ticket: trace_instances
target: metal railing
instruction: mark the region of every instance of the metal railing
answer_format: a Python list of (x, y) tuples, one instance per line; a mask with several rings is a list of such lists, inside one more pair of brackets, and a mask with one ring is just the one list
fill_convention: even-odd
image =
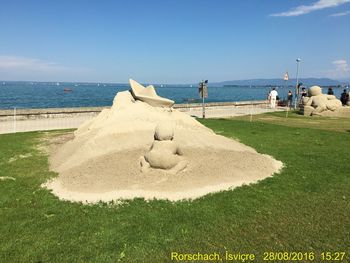
[[(15, 107), (14, 108), (5, 110), (0, 110), (0, 133), (11, 133), (31, 131), (50, 130), (77, 128), (86, 121), (91, 119), (99, 114), (105, 107), (79, 108), (67, 108), (45, 109), (27, 109)], [(252, 121), (253, 115), (275, 110), (276, 109), (270, 109), (266, 101), (253, 101), (237, 102), (206, 103), (206, 118), (229, 117), (247, 115), (249, 115)], [(201, 118), (202, 116), (202, 108), (201, 104), (191, 103), (193, 104), (175, 104), (174, 108), (191, 116)]]

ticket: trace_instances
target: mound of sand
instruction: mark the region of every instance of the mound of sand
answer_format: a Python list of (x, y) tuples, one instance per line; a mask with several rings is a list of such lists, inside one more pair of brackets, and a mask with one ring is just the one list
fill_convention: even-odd
[[(169, 108), (153, 107), (144, 102), (134, 99), (129, 91), (119, 92), (114, 100), (112, 108), (104, 110), (95, 118), (85, 123), (75, 131), (75, 138), (67, 142), (53, 152), (50, 157), (51, 169), (59, 173), (58, 177), (46, 183), (45, 187), (51, 189), (54, 194), (63, 199), (86, 202), (108, 201), (118, 199), (131, 199), (137, 197), (176, 200), (197, 198), (211, 192), (215, 192), (246, 184), (252, 183), (272, 175), (282, 167), (282, 163), (267, 155), (260, 154), (251, 148), (231, 139), (218, 135), (189, 116), (176, 110)], [(172, 122), (175, 128), (173, 141), (182, 148), (182, 157), (189, 163), (183, 171), (171, 175), (167, 170), (157, 169), (151, 169), (145, 173), (141, 171), (140, 158), (148, 152), (154, 141), (155, 126), (165, 122)]]

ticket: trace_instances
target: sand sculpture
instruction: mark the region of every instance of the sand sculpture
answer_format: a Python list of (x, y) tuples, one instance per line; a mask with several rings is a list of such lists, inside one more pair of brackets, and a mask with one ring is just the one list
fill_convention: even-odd
[(350, 107), (343, 107), (341, 101), (337, 99), (334, 95), (330, 95), (322, 94), (322, 89), (318, 86), (312, 86), (308, 92), (309, 97), (303, 97), (303, 114), (309, 116), (313, 115), (341, 117), (350, 117)]
[(140, 163), (142, 172), (147, 172), (151, 168), (168, 170), (170, 174), (175, 174), (182, 170), (186, 168), (188, 162), (182, 158), (183, 153), (180, 148), (173, 140), (174, 132), (174, 128), (172, 123), (166, 122), (157, 125), (155, 131), (154, 139), (155, 139), (149, 152), (145, 154), (145, 156), (141, 157)]
[(153, 85), (150, 85), (146, 87), (144, 87), (140, 84), (134, 80), (130, 79), (130, 83), (131, 89), (132, 94), (135, 99), (138, 100), (145, 102), (152, 106), (159, 107), (166, 107), (170, 108), (174, 103), (174, 101), (161, 97), (157, 95)]
[[(53, 149), (50, 155), (50, 168), (58, 173), (58, 176), (43, 185), (60, 198), (73, 201), (89, 202), (108, 201), (119, 199), (132, 199), (136, 197), (175, 200), (190, 199), (199, 197), (209, 193), (225, 190), (244, 184), (249, 184), (273, 175), (281, 169), (282, 163), (267, 155), (257, 153), (254, 149), (229, 138), (215, 134), (212, 130), (206, 127), (190, 116), (170, 107), (171, 103), (167, 99), (161, 98), (154, 93), (145, 100), (133, 91), (124, 91), (117, 94), (111, 108), (103, 110), (98, 116), (80, 126), (74, 133), (74, 138)], [(135, 81), (130, 80), (131, 88), (140, 87)]]

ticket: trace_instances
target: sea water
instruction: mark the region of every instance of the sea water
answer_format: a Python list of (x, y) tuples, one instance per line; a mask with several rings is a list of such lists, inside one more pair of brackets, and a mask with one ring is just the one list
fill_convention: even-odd
[[(94, 83), (79, 83), (25, 82), (0, 82), (0, 109), (23, 108), (54, 108), (77, 107), (111, 106), (114, 98), (117, 92), (128, 90), (131, 88), (128, 84)], [(265, 100), (272, 87), (262, 86), (208, 86), (208, 98), (204, 101), (209, 102), (225, 102), (238, 101)], [(199, 94), (197, 85), (155, 85), (156, 90), (159, 95), (173, 100), (177, 103), (200, 102)], [(286, 87), (282, 86), (276, 88), (281, 99), (285, 99), (289, 90), (294, 91), (292, 87)], [(334, 88), (335, 95), (339, 98), (342, 88)], [(328, 92), (324, 87), (323, 92)]]

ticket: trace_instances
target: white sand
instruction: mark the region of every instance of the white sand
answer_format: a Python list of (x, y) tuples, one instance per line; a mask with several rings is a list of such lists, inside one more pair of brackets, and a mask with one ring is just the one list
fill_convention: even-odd
[[(191, 117), (177, 110), (155, 107), (140, 101), (134, 101), (130, 93), (128, 91), (117, 93), (112, 109), (102, 111), (97, 117), (83, 124), (75, 133), (75, 138), (64, 144), (52, 153), (50, 159), (51, 168), (59, 173), (58, 177), (46, 183), (45, 187), (51, 189), (54, 194), (63, 199), (75, 201), (90, 202), (107, 201), (119, 199), (131, 199), (136, 197), (176, 200), (196, 198), (212, 192), (217, 192), (245, 184), (253, 183), (265, 178), (280, 170), (283, 164), (269, 156), (260, 154), (253, 149), (238, 142), (216, 134), (211, 130), (201, 124)], [(160, 123), (170, 121), (175, 124), (174, 141), (183, 149), (183, 156), (189, 163), (186, 169), (174, 175), (169, 174), (166, 170), (152, 169), (146, 173), (141, 172), (139, 160), (150, 148), (153, 142), (155, 127)]]

